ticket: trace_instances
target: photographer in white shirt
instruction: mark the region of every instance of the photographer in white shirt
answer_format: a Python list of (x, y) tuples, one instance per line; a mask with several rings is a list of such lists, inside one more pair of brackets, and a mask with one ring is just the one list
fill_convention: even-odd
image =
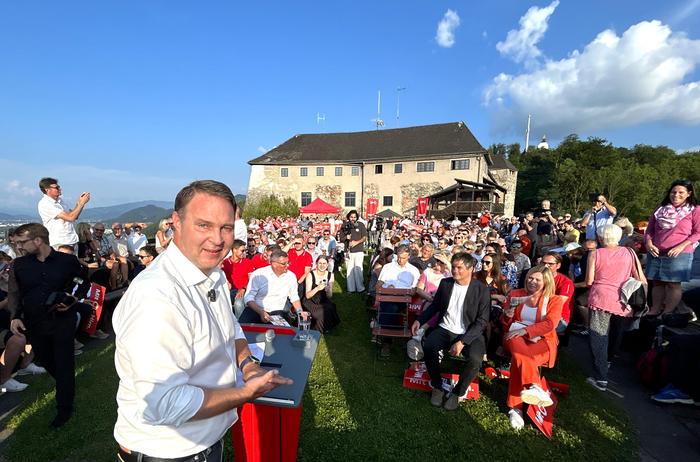
[(90, 193), (84, 191), (79, 197), (75, 207), (71, 210), (66, 210), (61, 199), (61, 195), (62, 191), (57, 179), (46, 177), (40, 180), (39, 187), (44, 195), (38, 203), (38, 212), (41, 218), (43, 225), (49, 230), (49, 245), (57, 250), (60, 245), (64, 245), (77, 246), (78, 240), (78, 236), (75, 229), (74, 222), (77, 221), (84, 207), (90, 199)]

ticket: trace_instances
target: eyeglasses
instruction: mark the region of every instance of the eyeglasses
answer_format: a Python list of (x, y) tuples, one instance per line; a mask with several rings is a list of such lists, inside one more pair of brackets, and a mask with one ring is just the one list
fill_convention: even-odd
[(52, 189), (61, 190), (61, 186), (57, 185), (52, 185), (48, 187), (48, 189)]
[(30, 238), (31, 239), (18, 240), (14, 240), (15, 245), (21, 245), (26, 244), (24, 243), (34, 240)]
[(544, 262), (543, 260), (542, 264), (546, 266), (556, 266), (557, 262)]
[(140, 259), (144, 259), (150, 257), (150, 255), (138, 255), (139, 260)]
[(271, 263), (275, 263), (283, 266), (287, 266), (289, 265), (289, 261), (284, 262), (276, 261), (271, 261)]
[(303, 243), (301, 242), (294, 242), (294, 245), (303, 245)]
[(94, 228), (94, 231), (97, 232), (104, 232), (105, 230), (105, 228)]
[(309, 241), (307, 244), (310, 245), (316, 245), (316, 242)]
[(491, 261), (483, 260), (482, 263), (483, 266), (490, 265), (494, 262)]

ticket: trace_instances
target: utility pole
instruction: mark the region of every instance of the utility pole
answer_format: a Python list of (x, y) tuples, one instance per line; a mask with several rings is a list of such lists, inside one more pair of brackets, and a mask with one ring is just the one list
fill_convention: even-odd
[(527, 128), (526, 133), (525, 144), (525, 148), (524, 152), (526, 153), (528, 150), (529, 144), (530, 128), (531, 120), (531, 116), (532, 115), (528, 114)]

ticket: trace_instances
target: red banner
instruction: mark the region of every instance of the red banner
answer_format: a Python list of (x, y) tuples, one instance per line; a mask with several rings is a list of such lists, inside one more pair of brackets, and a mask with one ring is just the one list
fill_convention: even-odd
[(369, 217), (368, 216), (376, 214), (378, 209), (378, 199), (376, 198), (368, 198), (366, 203), (365, 214), (365, 218)]
[[(432, 390), (430, 383), (430, 377), (428, 373), (424, 362), (412, 362), (409, 368), (405, 369), (403, 380), (403, 386), (406, 388), (428, 391)], [(459, 380), (459, 374), (442, 373), (443, 388), (447, 391), (451, 391)], [(466, 399), (479, 399), (479, 385), (478, 378), (475, 378), (473, 382), (468, 387)]]
[(91, 316), (84, 319), (81, 324), (81, 330), (85, 332), (89, 335), (93, 335), (97, 329), (97, 325), (101, 316), (106, 292), (106, 288), (100, 285), (92, 283), (85, 301), (93, 306), (93, 312)]
[(418, 198), (417, 201), (416, 216), (419, 217), (426, 216), (427, 212), (429, 199), (426, 197), (422, 197), (424, 198)]

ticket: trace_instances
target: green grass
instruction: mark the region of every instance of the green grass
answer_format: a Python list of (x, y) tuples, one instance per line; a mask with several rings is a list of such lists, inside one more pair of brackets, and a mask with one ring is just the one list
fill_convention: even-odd
[[(342, 322), (335, 331), (325, 336), (320, 344), (304, 397), (299, 452), (299, 461), (414, 460), (551, 460), (608, 460), (625, 461), (638, 460), (638, 445), (635, 432), (624, 412), (603, 395), (584, 384), (584, 377), (576, 364), (563, 353), (555, 370), (546, 372), (548, 379), (571, 384), (570, 395), (560, 400), (555, 419), (554, 438), (548, 441), (532, 424), (517, 433), (510, 429), (505, 406), (506, 382), (480, 379), (481, 396), (479, 400), (463, 403), (458, 411), (450, 412), (434, 408), (428, 402), (428, 393), (401, 388), (401, 377), (405, 355), (401, 350), (402, 344), (395, 343), (392, 359), (399, 360), (380, 364), (373, 370), (374, 346), (370, 341), (367, 313), (360, 297), (338, 293), (344, 282), (340, 279), (335, 296)], [(24, 400), (8, 425), (14, 432), (0, 448), (4, 461), (113, 461), (115, 452), (112, 430), (116, 415), (115, 397), (118, 381), (113, 364), (114, 345), (110, 341), (78, 357), (76, 416), (60, 432), (47, 429), (54, 412), (53, 382), (47, 377), (35, 377), (24, 394)], [(227, 460), (231, 459), (231, 442), (227, 442)]]

